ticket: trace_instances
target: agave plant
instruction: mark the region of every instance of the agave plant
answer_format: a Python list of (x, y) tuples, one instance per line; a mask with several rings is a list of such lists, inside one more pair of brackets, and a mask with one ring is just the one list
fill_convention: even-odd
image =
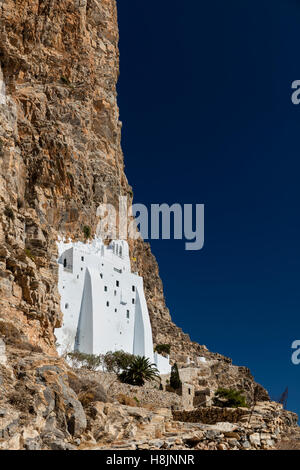
[(123, 372), (119, 374), (119, 378), (121, 382), (126, 383), (132, 385), (143, 386), (146, 381), (154, 380), (159, 377), (159, 372), (154, 363), (153, 365), (147, 357), (136, 356), (129, 365)]

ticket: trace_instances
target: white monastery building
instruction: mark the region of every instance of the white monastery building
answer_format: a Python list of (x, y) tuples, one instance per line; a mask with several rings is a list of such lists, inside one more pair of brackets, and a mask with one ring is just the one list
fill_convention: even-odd
[(132, 273), (131, 269), (128, 244), (123, 240), (112, 241), (109, 246), (104, 245), (101, 239), (95, 239), (90, 243), (60, 241), (58, 245), (59, 251), (59, 282), (58, 286), (61, 297), (61, 309), (63, 313), (63, 326), (55, 331), (57, 339), (59, 352), (76, 350), (88, 354), (104, 354), (109, 351), (122, 350), (129, 353), (149, 358), (151, 362), (156, 364), (160, 374), (169, 374), (171, 369), (169, 359), (153, 352), (152, 330), (143, 287), (143, 279), (136, 273)]

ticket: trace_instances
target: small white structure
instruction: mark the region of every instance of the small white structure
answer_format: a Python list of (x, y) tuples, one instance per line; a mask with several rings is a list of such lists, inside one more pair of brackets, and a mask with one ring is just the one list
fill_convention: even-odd
[(104, 354), (109, 351), (122, 350), (129, 353), (149, 358), (151, 362), (155, 362), (160, 373), (169, 373), (171, 368), (168, 359), (153, 353), (153, 345), (151, 325), (143, 287), (143, 278), (131, 272), (128, 244), (123, 240), (112, 241), (108, 247), (98, 238), (89, 243), (73, 242), (66, 243), (62, 241), (58, 243), (59, 251), (59, 292), (61, 296), (61, 309), (63, 313), (63, 326), (55, 331), (58, 343), (59, 352), (76, 350), (89, 354)]

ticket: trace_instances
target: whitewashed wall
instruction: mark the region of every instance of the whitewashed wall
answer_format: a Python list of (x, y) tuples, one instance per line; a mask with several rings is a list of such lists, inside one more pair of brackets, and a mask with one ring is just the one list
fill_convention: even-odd
[[(55, 333), (59, 344), (58, 351), (62, 353), (75, 349), (90, 354), (104, 354), (109, 351), (123, 350), (132, 354), (148, 357), (150, 361), (154, 362), (152, 332), (151, 325), (143, 288), (143, 279), (131, 271), (128, 244), (124, 241), (113, 241), (107, 248), (100, 239), (88, 244), (59, 242), (59, 290), (61, 297), (61, 308), (64, 316), (62, 328), (56, 329)], [(162, 356), (156, 355), (156, 360), (159, 361), (158, 368), (162, 367), (162, 373), (168, 373), (170, 368)]]

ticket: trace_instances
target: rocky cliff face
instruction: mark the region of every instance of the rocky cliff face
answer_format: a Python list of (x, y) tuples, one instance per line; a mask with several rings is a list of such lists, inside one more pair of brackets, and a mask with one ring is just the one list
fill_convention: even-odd
[(52, 351), (54, 342), (53, 329), (61, 324), (57, 287), (56, 242), (58, 234), (83, 239), (83, 225), (90, 226), (94, 231), (96, 222), (96, 208), (100, 202), (116, 203), (120, 194), (127, 195), (131, 191), (124, 173), (123, 157), (120, 145), (120, 125), (116, 100), (116, 84), (118, 76), (118, 36), (116, 4), (110, 0), (14, 1), (0, 1), (0, 56), (2, 85), (0, 110), (1, 136), (0, 155), (1, 174), (0, 224), (1, 264), (1, 317), (12, 320), (34, 344), (39, 344), (44, 350)]
[[(1, 82), (0, 115), (0, 288), (1, 296), (0, 327), (5, 334), (5, 323), (10, 321), (33, 344), (38, 345), (45, 351), (55, 354), (53, 329), (61, 324), (57, 285), (56, 242), (58, 235), (80, 239), (84, 239), (83, 226), (90, 226), (93, 234), (97, 226), (96, 209), (102, 201), (118, 207), (118, 196), (127, 196), (131, 202), (132, 192), (124, 172), (124, 161), (120, 143), (121, 127), (116, 97), (116, 86), (119, 70), (118, 31), (116, 5), (114, 0), (32, 0), (24, 1), (2, 0), (0, 4), (0, 78)], [(134, 269), (143, 275), (155, 342), (160, 343), (171, 343), (173, 359), (185, 361), (187, 357), (207, 353), (204, 347), (190, 344), (188, 336), (173, 324), (165, 304), (162, 283), (159, 276), (157, 264), (149, 245), (138, 239), (130, 243)]]

